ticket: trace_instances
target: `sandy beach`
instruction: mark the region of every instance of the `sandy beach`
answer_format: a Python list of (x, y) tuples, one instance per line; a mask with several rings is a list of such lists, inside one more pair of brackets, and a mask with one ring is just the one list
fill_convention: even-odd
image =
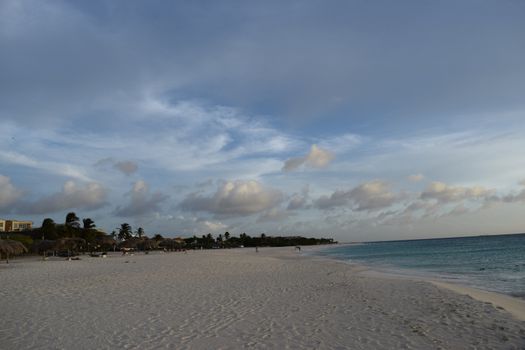
[(194, 251), (186, 253), (154, 253), (129, 256), (111, 255), (105, 259), (82, 256), (80, 261), (21, 259), (0, 266), (0, 349), (11, 349), (236, 349), (240, 348), (293, 349), (525, 349), (525, 322), (487, 301), (481, 301), (428, 282), (366, 275), (356, 268), (340, 262), (300, 255), (291, 248), (263, 248), (258, 251), (246, 249)]

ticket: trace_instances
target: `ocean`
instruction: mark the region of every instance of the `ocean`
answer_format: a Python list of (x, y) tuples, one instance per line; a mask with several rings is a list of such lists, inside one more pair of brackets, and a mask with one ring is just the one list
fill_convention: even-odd
[(368, 266), (373, 269), (385, 272), (405, 275), (435, 278), (476, 288), (505, 294), (525, 299), (525, 234), (514, 234), (510, 235), (501, 235), (449, 238), (374, 242), (343, 245), (320, 251), (316, 254)]

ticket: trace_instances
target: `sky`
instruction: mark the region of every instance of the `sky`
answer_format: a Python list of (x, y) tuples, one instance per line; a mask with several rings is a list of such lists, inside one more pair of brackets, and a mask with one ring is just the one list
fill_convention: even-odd
[(330, 237), (346, 242), (525, 232), (525, 2), (516, 0), (473, 1), (114, 1), (4, 0), (0, 2), (0, 218), (31, 219), (37, 228), (47, 216), (61, 223), (72, 210), (81, 218), (92, 218), (100, 229), (110, 232), (126, 222), (150, 235), (181, 236), (229, 233)]

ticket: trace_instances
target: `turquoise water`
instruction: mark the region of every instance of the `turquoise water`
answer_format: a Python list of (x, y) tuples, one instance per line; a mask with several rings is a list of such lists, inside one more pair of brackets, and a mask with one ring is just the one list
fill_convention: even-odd
[(343, 245), (318, 252), (324, 256), (362, 264), (384, 271), (412, 275), (417, 275), (443, 279), (486, 290), (498, 292), (518, 297), (525, 298), (525, 234), (485, 236), (437, 239), (395, 241), (362, 243), (354, 245)]

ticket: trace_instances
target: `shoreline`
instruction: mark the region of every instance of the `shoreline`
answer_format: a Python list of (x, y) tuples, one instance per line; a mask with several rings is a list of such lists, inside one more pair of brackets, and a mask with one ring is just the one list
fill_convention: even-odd
[[(479, 301), (493, 304), (497, 308), (509, 313), (518, 320), (525, 321), (525, 300), (514, 296), (498, 292), (481, 289), (466, 285), (461, 283), (451, 282), (445, 279), (441, 279), (434, 277), (427, 277), (416, 273), (410, 274), (411, 270), (407, 269), (403, 270), (407, 274), (396, 274), (395, 271), (389, 271), (388, 269), (380, 270), (373, 266), (360, 263), (349, 262), (342, 259), (332, 258), (330, 256), (320, 255), (317, 257), (325, 258), (329, 260), (338, 261), (356, 268), (359, 273), (374, 277), (381, 277), (415, 281), (423, 281), (431, 283), (437, 287), (449, 290), (461, 295), (466, 295)], [(314, 252), (322, 249), (311, 249), (312, 256), (316, 256)], [(324, 246), (324, 249), (335, 248), (330, 246)], [(424, 273), (426, 271), (416, 271)]]
[(525, 300), (510, 296), (505, 294), (482, 290), (459, 284), (454, 284), (433, 280), (429, 280), (429, 282), (441, 288), (445, 288), (462, 295), (467, 295), (477, 300), (490, 303), (514, 316), (517, 319), (521, 321), (525, 321)]

